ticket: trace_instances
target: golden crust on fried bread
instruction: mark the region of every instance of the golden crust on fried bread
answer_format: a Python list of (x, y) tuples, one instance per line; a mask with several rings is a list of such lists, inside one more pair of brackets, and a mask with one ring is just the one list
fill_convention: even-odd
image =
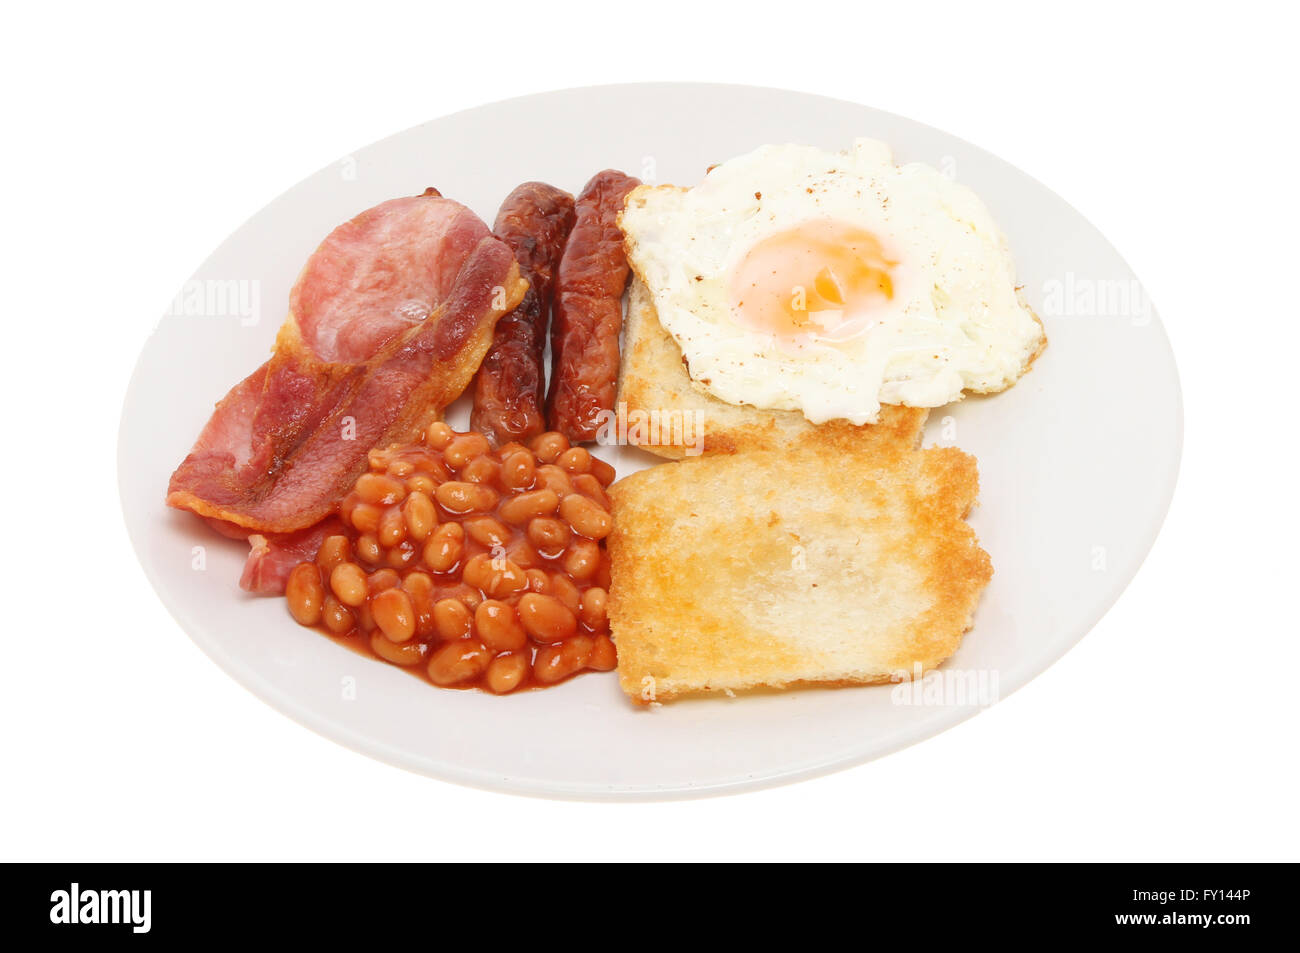
[(615, 528), (608, 541), (612, 562), (609, 615), (618, 650), (620, 686), (636, 702), (662, 701), (691, 693), (789, 687), (806, 684), (839, 685), (879, 683), (937, 666), (956, 650), (992, 573), (991, 562), (964, 519), (978, 492), (975, 458), (953, 448), (882, 454), (860, 447), (829, 458), (791, 448), (789, 452), (764, 451), (693, 458), (640, 471), (611, 486)]

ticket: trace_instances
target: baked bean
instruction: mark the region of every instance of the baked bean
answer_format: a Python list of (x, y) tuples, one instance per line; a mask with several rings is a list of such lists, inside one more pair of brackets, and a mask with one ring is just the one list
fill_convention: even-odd
[(459, 599), (472, 609), (482, 601), (482, 594), (471, 586), (465, 585), (463, 581), (450, 582), (434, 580), (438, 585), (438, 599)]
[(426, 645), (417, 641), (410, 640), (397, 644), (385, 636), (382, 632), (376, 631), (370, 637), (370, 646), (372, 651), (381, 658), (393, 664), (401, 666), (410, 666), (420, 663), (426, 655), (428, 650)]
[(558, 572), (551, 575), (551, 594), (576, 615), (580, 611), (581, 599), (580, 591), (573, 581), (566, 574)]
[(607, 511), (612, 507), (608, 496), (598, 480), (592, 474), (580, 474), (571, 479), (575, 491), (591, 499), (603, 509)]
[(568, 544), (571, 536), (569, 527), (561, 520), (549, 517), (537, 517), (530, 521), (527, 528), (527, 538), (542, 556), (553, 559), (560, 554)]
[(578, 539), (568, 549), (562, 560), (562, 567), (575, 581), (586, 581), (595, 575), (599, 566), (600, 556), (599, 544), (592, 539)]
[(528, 451), (524, 445), (517, 441), (512, 440), (500, 446), (496, 453), (497, 457), (503, 461), (507, 460), (514, 454), (521, 451)]
[(374, 471), (385, 469), (395, 457), (397, 451), (397, 447), (388, 447), (384, 448), (374, 448), (369, 451), (367, 456), (370, 469)]
[(503, 463), (501, 471), (501, 480), (504, 486), (513, 490), (524, 490), (530, 488), (534, 482), (536, 468), (535, 459), (531, 453), (525, 449), (520, 449), (507, 456), (503, 456)]
[(361, 631), (368, 634), (374, 631), (376, 627), (369, 605), (368, 601), (355, 608), (356, 624)]
[[(429, 476), (436, 485), (446, 481), (452, 479), (452, 474), (449, 468), (442, 462), (441, 457), (430, 457), (416, 459), (417, 470)], [(428, 489), (431, 496), (433, 491)]]
[(470, 460), (461, 471), (461, 479), (467, 482), (479, 484), (492, 484), (498, 481), (501, 468), (499, 463), (486, 456), (482, 456)]
[(349, 561), (335, 567), (330, 576), (330, 588), (339, 601), (351, 607), (358, 607), (365, 603), (368, 594), (366, 577), (360, 566)]
[(378, 506), (365, 502), (359, 502), (351, 509), (350, 524), (360, 532), (373, 534), (377, 532), (384, 510)]
[(542, 563), (542, 557), (527, 539), (518, 539), (507, 548), (506, 553), (508, 559), (525, 570), (539, 568)]
[(527, 593), (520, 598), (518, 605), (518, 616), (523, 627), (536, 641), (544, 643), (555, 643), (572, 636), (577, 629), (577, 620), (574, 614), (555, 597), (536, 593)]
[(489, 599), (482, 602), (474, 612), (475, 633), (478, 639), (495, 653), (520, 650), (526, 646), (527, 634), (513, 607), (506, 603), (495, 599)]
[(334, 567), (341, 563), (349, 560), (351, 556), (351, 546), (347, 537), (342, 535), (335, 535), (326, 537), (318, 551), (316, 560), (322, 571), (327, 577)]
[(538, 649), (533, 666), (533, 672), (538, 681), (544, 684), (552, 684), (570, 676), (585, 667), (594, 649), (594, 639), (590, 636), (576, 635), (557, 645), (546, 645)]
[(439, 526), (430, 537), (425, 546), (423, 555), (424, 561), (434, 572), (441, 573), (450, 572), (460, 561), (464, 552), (465, 530), (459, 523), (446, 523)]
[(538, 483), (554, 492), (560, 497), (567, 495), (574, 490), (573, 484), (568, 474), (560, 468), (552, 464), (537, 467), (536, 478)]
[(504, 694), (516, 689), (526, 678), (530, 667), (528, 655), (523, 652), (497, 656), (488, 666), (485, 678), (486, 685), (493, 693)]
[(438, 421), (427, 426), (425, 434), (425, 442), (430, 448), (440, 451), (444, 449), (454, 437), (454, 432), (451, 427), (444, 422)]
[(414, 464), (407, 460), (395, 460), (388, 465), (387, 470), (387, 475), (400, 480), (404, 480), (414, 472), (415, 468)]
[(377, 537), (382, 546), (391, 548), (399, 545), (406, 538), (406, 523), (401, 509), (397, 507), (391, 507), (385, 510), (379, 522)]
[(608, 487), (614, 480), (616, 473), (615, 469), (612, 465), (593, 456), (591, 462), (591, 473), (603, 487)]
[(470, 632), (472, 617), (470, 611), (461, 599), (445, 598), (435, 603), (433, 609), (434, 628), (440, 638), (448, 641), (462, 638)]
[(589, 628), (598, 631), (608, 628), (607, 609), (608, 596), (606, 590), (600, 587), (590, 587), (582, 593), (579, 617), (582, 623)]
[(417, 601), (422, 597), (431, 595), (434, 589), (434, 582), (432, 577), (427, 573), (420, 571), (414, 571), (407, 574), (402, 580), (402, 588)]
[(560, 454), (555, 461), (558, 466), (565, 471), (572, 474), (588, 473), (591, 468), (592, 455), (585, 449), (580, 447), (574, 447)]
[(356, 539), (355, 548), (357, 555), (362, 561), (372, 565), (378, 565), (384, 560), (384, 555), (377, 539), (373, 534), (365, 533)]
[(407, 479), (406, 483), (408, 494), (421, 493), (431, 500), (435, 493), (438, 483), (428, 472), (417, 472)]
[(615, 644), (608, 634), (602, 634), (594, 637), (594, 644), (586, 664), (590, 668), (597, 671), (609, 671), (617, 668), (617, 654)]
[(569, 448), (569, 441), (561, 434), (554, 432), (550, 432), (539, 435), (531, 443), (531, 447), (538, 459), (547, 464), (553, 463), (560, 455)]
[(369, 591), (372, 595), (379, 592), (398, 586), (402, 580), (397, 572), (391, 568), (384, 568), (368, 575), (366, 580)]
[(417, 548), (408, 541), (404, 541), (397, 547), (387, 550), (386, 561), (389, 567), (400, 570), (407, 567), (413, 563), (419, 554)]
[(488, 547), (499, 546), (505, 546), (510, 538), (510, 532), (497, 520), (489, 515), (464, 521), (463, 525), (469, 537)]
[(488, 439), (481, 433), (465, 433), (453, 437), (443, 449), (443, 459), (451, 467), (458, 470), (471, 460), (489, 452), (491, 448)]
[(415, 613), (409, 595), (400, 588), (390, 588), (377, 593), (371, 601), (371, 610), (376, 623), (385, 636), (392, 642), (405, 642), (414, 637), (416, 625)]
[(430, 497), (423, 490), (414, 490), (409, 495), (402, 507), (402, 515), (410, 538), (417, 542), (424, 542), (437, 523), (436, 509)]
[(341, 519), (348, 525), (352, 525), (352, 516), (354, 508), (361, 503), (360, 497), (354, 492), (349, 492), (343, 498), (339, 505), (338, 511)]
[(325, 597), (322, 613), (322, 621), (326, 628), (335, 635), (342, 635), (351, 631), (356, 625), (355, 617), (352, 611), (340, 603), (332, 594)]
[(502, 519), (516, 525), (522, 525), (537, 517), (550, 515), (555, 512), (561, 499), (556, 492), (548, 488), (521, 493), (502, 502), (498, 511)]
[(484, 598), (479, 590), (462, 582), (445, 588), (441, 592), (441, 598), (454, 598), (464, 603), (472, 612)]
[(428, 637), (434, 633), (433, 617), (434, 595), (434, 585), (432, 577), (422, 571), (412, 571), (402, 581), (402, 587), (410, 598), (415, 615), (417, 636)]
[(560, 503), (560, 514), (580, 535), (597, 540), (604, 539), (612, 529), (612, 516), (596, 503), (584, 496), (575, 493), (567, 496)]
[(480, 553), (472, 557), (466, 564), (462, 574), (465, 584), (480, 590), (490, 598), (505, 598), (526, 588), (527, 578), (523, 570), (511, 560)]
[(430, 659), (428, 667), (429, 678), (436, 684), (445, 686), (458, 684), (478, 678), (487, 668), (491, 660), (491, 655), (483, 645), (475, 641), (467, 639), (461, 639), (446, 644), (435, 651)]
[(472, 512), (487, 512), (497, 505), (498, 495), (491, 487), (462, 481), (450, 481), (440, 485), (436, 492), (436, 498), (439, 504), (453, 514), (462, 514)]
[(375, 505), (389, 505), (400, 502), (405, 497), (405, 488), (400, 481), (388, 476), (372, 472), (364, 474), (356, 481), (355, 490), (365, 502)]
[(529, 591), (547, 594), (550, 592), (550, 580), (544, 570), (534, 568), (525, 570), (528, 581), (527, 587)]
[(315, 625), (321, 620), (325, 594), (321, 579), (320, 570), (315, 563), (302, 562), (291, 571), (287, 580), (285, 593), (290, 613), (299, 624), (306, 626)]

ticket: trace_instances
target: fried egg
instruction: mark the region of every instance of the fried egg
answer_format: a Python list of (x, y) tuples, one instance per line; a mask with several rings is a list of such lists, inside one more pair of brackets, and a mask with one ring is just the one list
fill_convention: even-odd
[(886, 143), (863, 138), (840, 154), (800, 145), (768, 145), (712, 168), (697, 187), (643, 186), (631, 192), (620, 220), (631, 265), (651, 292), (662, 324), (678, 343), (695, 384), (724, 401), (775, 410), (800, 410), (813, 424), (841, 418), (858, 425), (876, 421), (882, 403), (934, 408), (958, 399), (966, 392), (989, 393), (1006, 389), (1024, 373), (1045, 342), (1042, 326), (1020, 296), (1006, 239), (976, 193), (923, 163), (896, 166)]

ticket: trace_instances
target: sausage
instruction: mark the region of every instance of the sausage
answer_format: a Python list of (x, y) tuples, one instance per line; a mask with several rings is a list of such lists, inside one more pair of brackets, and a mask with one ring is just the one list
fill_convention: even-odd
[(544, 351), (547, 319), (553, 295), (555, 272), (575, 218), (573, 195), (541, 182), (527, 182), (514, 189), (501, 205), (494, 226), (494, 235), (509, 246), (530, 286), (520, 304), (496, 323), (492, 345), (477, 374), (470, 428), (482, 432), (498, 445), (517, 440), (522, 441), (544, 432), (543, 403), (545, 392)]
[(550, 429), (561, 432), (574, 444), (595, 439), (604, 412), (613, 410), (619, 366), (619, 337), (622, 321), (622, 297), (628, 278), (628, 264), (617, 219), (627, 195), (640, 181), (612, 169), (595, 174), (582, 190), (576, 202), (576, 221), (559, 266), (551, 334), (552, 372), (547, 408)]

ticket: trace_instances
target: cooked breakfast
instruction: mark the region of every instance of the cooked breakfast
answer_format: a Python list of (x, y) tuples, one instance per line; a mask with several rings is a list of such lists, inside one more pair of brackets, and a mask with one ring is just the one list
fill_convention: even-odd
[[(840, 154), (800, 145), (767, 146), (712, 167), (696, 186), (648, 185), (613, 169), (596, 173), (576, 195), (543, 182), (525, 182), (504, 198), (491, 228), (472, 210), (432, 189), (365, 210), (329, 234), (300, 271), (269, 359), (229, 390), (170, 479), (165, 502), (248, 546), (240, 588), (283, 598), (287, 616), (323, 637), (445, 687), (511, 695), (612, 669), (633, 704), (655, 704), (702, 693), (870, 684), (913, 677), (951, 658), (969, 629), (993, 566), (965, 519), (979, 488), (975, 457), (960, 450), (919, 448), (929, 409), (1012, 386), (1046, 345), (1042, 326), (1021, 298), (1005, 237), (973, 191), (922, 164), (895, 165), (885, 144), (864, 138)], [(643, 457), (615, 481), (615, 442)]]

